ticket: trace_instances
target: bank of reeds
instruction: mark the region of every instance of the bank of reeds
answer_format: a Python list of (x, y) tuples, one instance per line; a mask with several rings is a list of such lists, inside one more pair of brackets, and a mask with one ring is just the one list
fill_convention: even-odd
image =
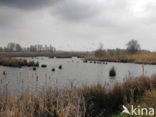
[(87, 53), (72, 52), (64, 52), (60, 53), (48, 52), (0, 52), (0, 57), (38, 57), (39, 56), (46, 57), (55, 58), (53, 57), (60, 58), (73, 58), (71, 57), (75, 56), (79, 58), (81, 58), (85, 56), (86, 54)]
[(106, 52), (101, 56), (96, 56), (93, 54), (84, 53), (74, 52), (55, 53), (51, 52), (0, 52), (0, 57), (36, 57), (41, 56), (53, 58), (55, 57), (58, 58), (72, 58), (74, 56), (81, 58), (85, 58), (86, 60), (95, 61), (99, 61), (116, 62), (132, 63), (147, 64), (152, 64), (156, 65), (156, 53), (148, 52), (139, 52), (135, 54), (131, 55), (125, 52), (119, 53), (114, 53), (112, 54), (108, 52)]
[(111, 54), (107, 52), (104, 52), (106, 53), (102, 56), (100, 57), (94, 56), (96, 55), (86, 56), (86, 60), (97, 61), (103, 61), (112, 62), (116, 62), (131, 63), (146, 64), (151, 64), (156, 65), (156, 53), (144, 52), (139, 52), (135, 54), (131, 55), (126, 53), (122, 53), (118, 54), (117, 53), (113, 54)]
[(30, 66), (38, 67), (39, 65), (39, 63), (37, 62), (32, 61), (28, 61), (25, 59), (20, 59), (5, 57), (0, 57), (0, 65), (4, 66), (15, 67), (29, 66), (32, 67)]
[[(0, 116), (7, 117), (62, 117), (107, 117), (111, 116), (115, 114), (121, 113), (123, 104), (126, 105), (133, 102), (133, 103), (137, 103), (142, 100), (147, 98), (145, 97), (149, 95), (147, 92), (155, 92), (156, 90), (156, 76), (151, 77), (153, 78), (144, 77), (136, 78), (133, 80), (130, 78), (121, 84), (116, 84), (113, 88), (109, 88), (105, 86), (103, 86), (99, 84), (92, 86), (85, 86), (81, 88), (73, 88), (69, 90), (65, 89), (59, 90), (54, 90), (49, 88), (48, 90), (44, 90), (44, 88), (41, 92), (35, 91), (37, 92), (28, 92), (28, 91), (20, 93), (17, 97), (9, 96), (0, 98)], [(153, 100), (154, 96), (151, 96), (151, 100)], [(148, 99), (146, 102), (148, 103)], [(155, 107), (156, 105), (152, 105)]]

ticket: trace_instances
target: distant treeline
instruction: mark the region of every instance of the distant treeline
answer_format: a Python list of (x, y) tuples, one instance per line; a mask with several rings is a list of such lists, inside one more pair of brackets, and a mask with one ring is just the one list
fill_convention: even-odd
[(22, 47), (20, 44), (11, 42), (9, 43), (8, 43), (6, 47), (0, 47), (0, 52), (54, 52), (57, 50), (51, 45), (43, 45), (39, 44), (35, 45), (31, 45), (28, 47)]
[(132, 55), (137, 53), (140, 52), (151, 52), (147, 50), (142, 50), (139, 43), (138, 44), (137, 40), (131, 40), (126, 44), (127, 48), (125, 49), (116, 48), (118, 49), (106, 49), (108, 50), (103, 49), (103, 46), (100, 42), (99, 47), (95, 52), (95, 56), (99, 57), (103, 57), (109, 55), (107, 54), (112, 55), (119, 55), (128, 54)]

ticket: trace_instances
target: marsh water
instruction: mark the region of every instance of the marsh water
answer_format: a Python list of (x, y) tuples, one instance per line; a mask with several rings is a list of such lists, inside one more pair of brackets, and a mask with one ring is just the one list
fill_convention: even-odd
[[(7, 86), (7, 90), (11, 93), (16, 94), (19, 92), (27, 89), (32, 91), (38, 89), (50, 87), (55, 88), (63, 88), (80, 87), (84, 85), (92, 85), (98, 83), (103, 84), (101, 85), (107, 84), (112, 85), (115, 83), (119, 82), (119, 83), (123, 82), (126, 78), (130, 77), (132, 78), (137, 77), (143, 75), (143, 70), (145, 75), (150, 77), (156, 73), (156, 66), (154, 65), (145, 65), (129, 63), (119, 63), (109, 62), (106, 64), (102, 63), (104, 62), (98, 63), (89, 63), (91, 62), (84, 63), (82, 58), (75, 58), (77, 57), (69, 58), (56, 58), (40, 57), (36, 57), (34, 58), (23, 58), (28, 60), (29, 61), (38, 61), (40, 65), (45, 64), (48, 66), (46, 68), (38, 67), (35, 72), (32, 67), (27, 67), (17, 68), (0, 66), (0, 93), (4, 94), (6, 90), (6, 84), (8, 84)], [(116, 76), (114, 77), (110, 77), (109, 75), (109, 71), (114, 65), (116, 72)], [(5, 77), (3, 74), (4, 70), (7, 74)], [(61, 65), (62, 65), (62, 69), (57, 68)], [(52, 69), (56, 69), (53, 72)]]

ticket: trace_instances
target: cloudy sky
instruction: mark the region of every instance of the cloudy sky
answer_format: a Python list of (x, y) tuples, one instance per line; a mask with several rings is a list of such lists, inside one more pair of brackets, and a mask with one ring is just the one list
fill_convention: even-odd
[(28, 46), (31, 44), (50, 44), (54, 45), (57, 49), (68, 50), (66, 51), (75, 50), (85, 51), (88, 50), (93, 50), (97, 48), (99, 43), (103, 43), (104, 48), (126, 48), (125, 44), (132, 39), (137, 39), (143, 49), (149, 49), (156, 52), (156, 14), (156, 0), (0, 0), (0, 46), (5, 46), (9, 42), (14, 42), (19, 43), (24, 46)]

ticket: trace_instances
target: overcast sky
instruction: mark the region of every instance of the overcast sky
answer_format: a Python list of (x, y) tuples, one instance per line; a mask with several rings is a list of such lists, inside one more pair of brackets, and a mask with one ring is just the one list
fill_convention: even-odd
[(98, 46), (99, 43), (103, 43), (104, 48), (126, 48), (126, 44), (129, 40), (133, 39), (137, 39), (143, 49), (149, 49), (156, 52), (156, 0), (0, 0), (0, 46), (5, 46), (9, 42), (15, 42), (20, 44), (23, 46), (28, 46), (31, 44), (51, 44), (57, 48), (55, 49), (60, 49), (69, 51), (72, 50), (78, 50), (82, 51), (95, 50)]

